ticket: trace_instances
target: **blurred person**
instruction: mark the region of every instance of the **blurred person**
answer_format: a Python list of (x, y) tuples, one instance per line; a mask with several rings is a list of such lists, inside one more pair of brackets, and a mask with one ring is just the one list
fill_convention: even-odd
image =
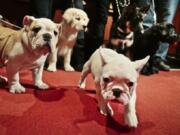
[[(148, 28), (152, 26), (153, 24), (158, 23), (172, 23), (174, 17), (176, 12), (177, 7), (179, 0), (135, 0), (135, 3), (139, 6), (148, 5), (148, 4), (150, 5), (150, 9), (147, 15), (144, 19), (144, 28)], [(154, 62), (155, 62), (157, 67), (159, 70), (168, 71), (170, 70), (170, 66), (166, 64), (167, 60), (166, 59), (169, 47), (169, 44), (167, 43), (160, 42), (160, 45), (154, 56)]]

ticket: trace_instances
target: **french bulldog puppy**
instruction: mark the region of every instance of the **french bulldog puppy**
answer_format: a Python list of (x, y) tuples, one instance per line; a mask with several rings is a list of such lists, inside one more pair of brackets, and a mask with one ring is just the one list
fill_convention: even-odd
[(84, 88), (85, 86), (85, 79), (87, 75), (91, 72), (93, 76), (95, 84), (96, 90), (96, 97), (98, 102), (98, 106), (100, 110), (100, 113), (106, 116), (106, 115), (110, 114), (111, 116), (113, 115), (113, 111), (109, 103), (108, 104), (108, 100), (114, 100), (114, 99), (124, 104), (125, 108), (124, 118), (126, 123), (129, 127), (137, 127), (138, 123), (135, 106), (136, 104), (136, 92), (137, 80), (139, 76), (139, 72), (149, 59), (149, 55), (143, 59), (132, 62), (129, 58), (121, 54), (119, 54), (111, 49), (103, 48), (99, 48), (94, 52), (90, 58), (85, 64), (83, 68), (83, 69), (79, 83), (79, 88)]
[[(49, 53), (55, 51), (56, 46), (58, 39), (59, 30), (59, 26), (55, 24), (55, 23), (48, 19), (44, 18), (37, 19), (31, 16), (25, 16), (23, 20), (23, 25), (24, 27), (20, 30), (15, 30), (1, 26), (0, 27), (0, 65), (6, 66), (7, 75), (9, 90), (12, 93), (20, 93), (25, 92), (25, 88), (20, 84), (19, 79), (19, 71), (26, 69), (32, 69), (33, 73), (34, 85), (41, 89), (47, 89), (48, 85), (42, 81), (42, 75), (43, 71), (44, 63)], [(0, 81), (5, 80), (7, 80), (3, 77), (0, 77)]]

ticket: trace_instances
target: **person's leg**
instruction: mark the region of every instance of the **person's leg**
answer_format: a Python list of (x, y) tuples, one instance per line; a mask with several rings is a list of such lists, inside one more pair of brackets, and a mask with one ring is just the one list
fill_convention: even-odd
[[(76, 44), (74, 47), (73, 52), (72, 59), (72, 63), (74, 66), (75, 70), (80, 71), (82, 70), (85, 60), (85, 53), (84, 55), (85, 51), (85, 38), (84, 34), (86, 34), (82, 31), (81, 30), (78, 34)], [(73, 2), (72, 6), (76, 8), (84, 10), (84, 9), (83, 5), (82, 0), (72, 0)]]
[(33, 16), (38, 18), (43, 17), (48, 18), (52, 18), (52, 0), (30, 0), (30, 14)]
[(95, 45), (96, 43), (95, 49), (99, 48), (100, 45), (103, 44), (104, 37), (105, 27), (107, 22), (108, 14), (109, 4), (109, 0), (97, 0), (97, 6), (96, 4), (97, 8), (96, 6), (97, 10), (96, 20), (95, 33)]
[[(166, 22), (167, 23), (172, 23), (174, 16), (175, 15), (178, 3), (179, 0), (165, 0), (167, 1), (161, 0), (157, 0), (156, 3), (156, 10), (157, 18), (157, 22), (160, 23)], [(158, 59), (159, 63), (159, 69), (162, 70), (167, 70), (167, 71), (171, 68), (163, 62), (166, 61), (166, 58), (169, 47), (169, 44), (167, 43), (160, 42), (160, 45), (157, 51), (156, 50), (155, 59)]]

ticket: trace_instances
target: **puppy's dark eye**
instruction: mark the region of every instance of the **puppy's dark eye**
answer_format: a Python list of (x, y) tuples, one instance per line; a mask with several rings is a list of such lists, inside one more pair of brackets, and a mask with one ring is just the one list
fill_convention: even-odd
[(75, 19), (79, 21), (80, 19), (80, 17), (78, 17)]
[(112, 80), (110, 78), (106, 77), (104, 77), (103, 80), (105, 83), (108, 83)]
[(54, 35), (57, 36), (58, 32), (56, 31), (54, 31)]
[(33, 32), (38, 33), (41, 29), (41, 27), (34, 27), (32, 30)]
[(128, 82), (127, 83), (128, 87), (132, 87), (134, 84), (134, 83), (130, 81)]

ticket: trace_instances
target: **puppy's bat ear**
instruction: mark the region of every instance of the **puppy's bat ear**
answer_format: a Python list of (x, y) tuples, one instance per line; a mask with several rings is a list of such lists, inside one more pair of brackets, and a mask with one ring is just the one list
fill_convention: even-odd
[(102, 48), (101, 46), (99, 50), (100, 54), (100, 55), (104, 63), (106, 64), (115, 59), (115, 58), (119, 59), (119, 57), (118, 53), (114, 51), (112, 49)]
[(150, 57), (149, 55), (144, 58), (143, 59), (134, 61), (134, 64), (137, 71), (140, 72), (141, 70), (148, 61)]
[(31, 25), (31, 23), (36, 19), (32, 16), (30, 16), (26, 15), (25, 17), (24, 15), (23, 22), (23, 26), (27, 26)]

